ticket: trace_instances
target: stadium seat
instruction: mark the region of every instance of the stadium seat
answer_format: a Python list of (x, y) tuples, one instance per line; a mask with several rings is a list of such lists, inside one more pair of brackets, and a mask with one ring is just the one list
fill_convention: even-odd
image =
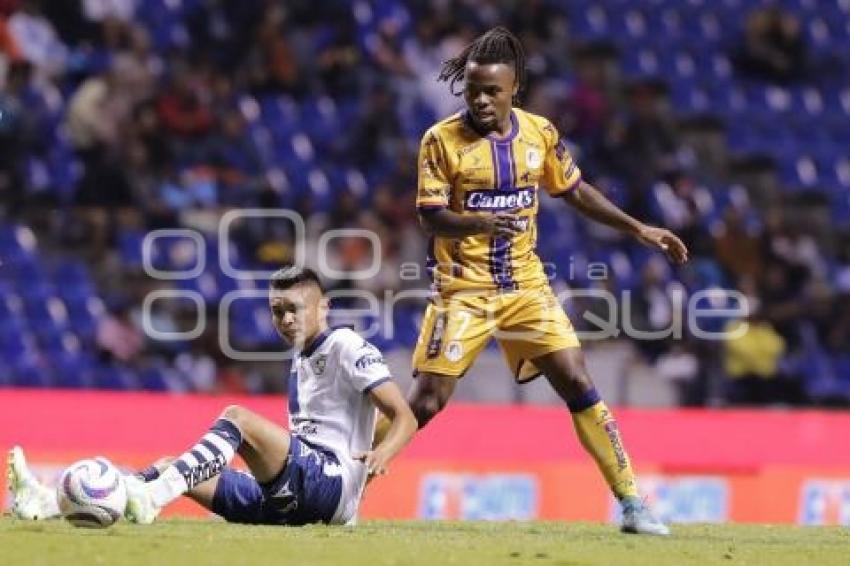
[(73, 389), (88, 388), (94, 386), (94, 378), (93, 373), (96, 365), (89, 354), (85, 353), (64, 353), (51, 356), (50, 363), (52, 370), (54, 387)]
[(834, 192), (832, 199), (832, 207), (831, 207), (833, 218), (838, 226), (842, 226), (846, 228), (850, 227), (850, 190), (845, 189)]
[(25, 310), (32, 326), (40, 332), (48, 332), (54, 330), (60, 332), (66, 329), (69, 323), (67, 310), (62, 300), (55, 296), (45, 297), (45, 298), (26, 302), (25, 306)]
[(393, 316), (394, 334), (391, 339), (397, 347), (412, 348), (416, 343), (419, 333), (419, 324), (422, 314), (421, 307), (412, 307), (400, 304), (397, 304), (392, 314)]
[(205, 304), (210, 305), (218, 304), (224, 292), (219, 287), (219, 280), (214, 272), (208, 270), (196, 278), (188, 279), (182, 279), (175, 282), (178, 289), (187, 290), (199, 293), (203, 299)]
[(93, 385), (95, 388), (109, 390), (130, 390), (138, 388), (138, 381), (135, 375), (130, 371), (115, 365), (103, 365), (95, 368), (94, 373), (94, 381)]
[(10, 288), (0, 288), (0, 320), (5, 325), (10, 319), (23, 317), (23, 303), (19, 295), (10, 290)]
[(140, 383), (142, 388), (147, 391), (162, 392), (167, 391), (170, 389), (164, 373), (160, 368), (150, 367), (141, 371), (140, 376)]
[(34, 364), (24, 364), (14, 367), (10, 370), (12, 375), (10, 382), (14, 387), (42, 388), (51, 386), (52, 384), (49, 374), (46, 370)]
[(577, 9), (573, 11), (570, 20), (571, 30), (575, 36), (583, 40), (600, 39), (610, 38), (609, 17), (603, 5), (598, 3), (588, 5), (582, 9)]
[(11, 368), (6, 364), (4, 360), (0, 360), (0, 388), (10, 387), (14, 385), (12, 381), (13, 376), (13, 372)]
[(73, 356), (80, 354), (80, 341), (73, 332), (50, 329), (40, 329), (36, 331), (38, 338), (38, 342), (43, 352), (50, 357)]
[(141, 269), (143, 264), (143, 247), (144, 232), (137, 230), (121, 230), (118, 234), (117, 239), (119, 255), (119, 259), (124, 267), (134, 269)]
[[(846, 65), (850, 46), (850, 1), (782, 0), (781, 5), (800, 17), (813, 69), (802, 83), (779, 86), (733, 73), (732, 56), (740, 41), (747, 12), (767, 4), (762, 0), (571, 0), (567, 2), (543, 0), (547, 7), (567, 12), (570, 41), (600, 40), (618, 46), (620, 67), (626, 78), (658, 77), (667, 83), (677, 119), (695, 113), (716, 115), (725, 120), (728, 148), (732, 154), (765, 153), (776, 159), (780, 181), (794, 191), (823, 191), (829, 197), (835, 222), (850, 229), (850, 68)], [(3, 221), (0, 232), (0, 383), (53, 384), (65, 387), (97, 386), (112, 389), (137, 386), (159, 391), (168, 389), (168, 368), (156, 366), (137, 375), (117, 364), (101, 367), (92, 359), (94, 337), (105, 310), (97, 287), (85, 263), (77, 260), (54, 262), (52, 255), (40, 255), (33, 231), (20, 223)], [(245, 140), (260, 157), (257, 165), (237, 149), (225, 153), (222, 162), (250, 174), (253, 184), (228, 191), (208, 191), (210, 208), (256, 206), (254, 186), (269, 182), (278, 192), (277, 206), (290, 207), (306, 196), (318, 213), (332, 210), (343, 190), (355, 195), (365, 207), (373, 190), (396, 175), (394, 162), (356, 163), (346, 152), (344, 135), (358, 122), (366, 105), (360, 96), (315, 91), (312, 69), (307, 93), (290, 94), (284, 86), (253, 84), (254, 69), (250, 92), (235, 81), (236, 90), (214, 103), (216, 112), (224, 106), (238, 110), (246, 120)], [(38, 144), (22, 159), (29, 197), (49, 197), (60, 205), (60, 217), (70, 205), (84, 170), (67, 132), (68, 102), (80, 79), (105, 69), (112, 53), (99, 45), (75, 53), (66, 77), (39, 80), (55, 85), (55, 92), (30, 89), (23, 105), (39, 120), (33, 127)], [(639, 246), (600, 242), (583, 221), (543, 201), (539, 213), (539, 256), (555, 265), (559, 277), (576, 286), (590, 286), (586, 268), (589, 261), (608, 264), (619, 288), (632, 288), (653, 252)], [(220, 21), (204, 21), (206, 0), (152, 0), (136, 3), (136, 20), (152, 39), (152, 55), (163, 83), (180, 73), (171, 53), (194, 53), (192, 42), (209, 32), (217, 42), (244, 31)], [(364, 0), (351, 3), (336, 0), (334, 5), (352, 16), (357, 38), (367, 56), (382, 25), (392, 19), (400, 28), (401, 45), (411, 38), (420, 7), (397, 0)], [(233, 304), (231, 340), (244, 348), (278, 345), (264, 299)], [(207, 269), (198, 278), (174, 282), (174, 288), (199, 292), (208, 306), (214, 307), (227, 292), (260, 287), (220, 273), (217, 241), (206, 239)], [(186, 270), (199, 260), (193, 242), (168, 237), (158, 241), (153, 252), (153, 265), (162, 270)], [(382, 348), (411, 347), (417, 336), (423, 309), (402, 304), (393, 314), (394, 337), (373, 339)], [(406, 145), (413, 147), (423, 131), (437, 119), (429, 100), (417, 100), (394, 113), (405, 112), (397, 121)], [(124, 270), (141, 270), (144, 231), (117, 225), (117, 251)], [(316, 22), (313, 30), (285, 35), (294, 51), (318, 51), (335, 40), (337, 31), (331, 22)], [(669, 283), (678, 277), (695, 290), (718, 280), (715, 263), (707, 258), (684, 271), (667, 275)], [(713, 189), (715, 204), (702, 210), (702, 225), (716, 226), (727, 207), (740, 205), (726, 186)], [(656, 190), (647, 190), (643, 202), (652, 220), (664, 221), (663, 207)], [(253, 249), (232, 244), (231, 264), (243, 268), (254, 267)], [(833, 392), (838, 378), (824, 377), (809, 384), (815, 396)], [(545, 76), (537, 93), (558, 93), (563, 77)], [(759, 224), (759, 210), (741, 205), (749, 225)], [(827, 365), (815, 352), (808, 361), (818, 372)], [(846, 360), (836, 358), (831, 365), (833, 374), (846, 371)], [(610, 194), (618, 205), (626, 206), (625, 191)], [(605, 160), (591, 155), (585, 172)], [(11, 369), (3, 375), (3, 366), (21, 370), (13, 381)], [(175, 155), (178, 165), (193, 159)], [(221, 56), (210, 53), (210, 67)], [(285, 32), (300, 24), (287, 21)], [(186, 141), (170, 139), (169, 147)]]
[(105, 314), (106, 310), (102, 300), (97, 296), (76, 298), (67, 303), (68, 315), (71, 328), (76, 332), (79, 337), (85, 341), (93, 338), (96, 332), (98, 320)]

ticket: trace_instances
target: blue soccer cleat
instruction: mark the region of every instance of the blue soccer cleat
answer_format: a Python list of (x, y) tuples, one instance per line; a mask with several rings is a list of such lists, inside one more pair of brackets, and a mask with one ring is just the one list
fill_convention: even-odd
[(625, 533), (664, 536), (670, 536), (670, 529), (665, 525), (654, 515), (649, 507), (639, 498), (626, 498), (621, 502), (623, 518), (621, 527), (621, 531)]

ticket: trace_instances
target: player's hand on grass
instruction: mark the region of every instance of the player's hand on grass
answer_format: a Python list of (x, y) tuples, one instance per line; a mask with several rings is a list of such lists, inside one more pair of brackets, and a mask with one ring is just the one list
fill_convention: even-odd
[(684, 243), (674, 234), (669, 230), (653, 226), (643, 225), (636, 235), (637, 239), (647, 246), (661, 249), (667, 256), (672, 261), (678, 264), (685, 263), (688, 259), (688, 250)]
[(363, 462), (367, 469), (369, 476), (386, 475), (388, 472), (388, 467), (389, 457), (384, 454), (380, 449), (376, 449), (364, 453), (354, 454), (352, 459)]
[(481, 216), (483, 227), (482, 231), (485, 233), (503, 237), (512, 237), (524, 231), (520, 223), (521, 216), (513, 211), (507, 211), (485, 216)]

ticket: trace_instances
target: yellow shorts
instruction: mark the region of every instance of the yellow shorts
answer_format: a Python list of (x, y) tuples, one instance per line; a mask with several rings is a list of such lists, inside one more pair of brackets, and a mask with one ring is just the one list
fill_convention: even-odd
[(426, 309), (413, 357), (414, 375), (424, 372), (460, 377), (467, 371), (491, 337), (496, 339), (516, 380), (521, 383), (529, 381), (542, 373), (529, 361), (539, 356), (566, 348), (578, 347), (580, 343), (572, 325), (550, 287), (546, 286), (507, 293), (477, 294), (457, 293), (445, 298), (441, 297), (433, 299)]

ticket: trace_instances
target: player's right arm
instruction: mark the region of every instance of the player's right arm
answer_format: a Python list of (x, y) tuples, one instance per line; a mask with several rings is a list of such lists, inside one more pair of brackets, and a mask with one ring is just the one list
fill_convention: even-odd
[(420, 224), (425, 232), (431, 235), (447, 237), (462, 237), (479, 234), (488, 234), (498, 236), (510, 237), (523, 231), (518, 224), (519, 216), (513, 213), (503, 212), (490, 214), (462, 215), (447, 209), (436, 209), (426, 210), (418, 209)]
[(450, 210), (449, 205), (452, 186), (448, 166), (448, 155), (438, 135), (431, 129), (423, 136), (420, 147), (418, 166), (418, 183), (416, 203), (420, 224), (429, 235), (448, 237), (462, 237), (479, 234), (488, 234), (509, 237), (522, 231), (518, 224), (518, 215), (508, 212), (489, 214), (463, 215)]

